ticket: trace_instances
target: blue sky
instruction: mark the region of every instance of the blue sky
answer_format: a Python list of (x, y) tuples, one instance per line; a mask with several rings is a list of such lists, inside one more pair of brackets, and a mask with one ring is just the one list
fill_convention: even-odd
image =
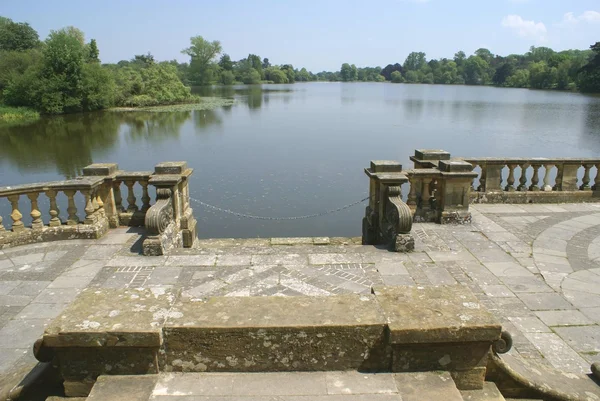
[(208, 40), (220, 40), (224, 49), (235, 61), (252, 53), (269, 58), (273, 64), (291, 63), (296, 67), (306, 67), (314, 72), (338, 69), (344, 61), (361, 66), (384, 66), (389, 63), (402, 62), (410, 51), (425, 51), (428, 58), (452, 57), (459, 49), (469, 54), (484, 46), (496, 54), (524, 53), (532, 45), (553, 47), (556, 51), (570, 48), (585, 49), (600, 39), (600, 2), (596, 0), (396, 0), (381, 1), (325, 0), (316, 1), (260, 0), (256, 1), (236, 0), (174, 0), (168, 1), (146, 0), (111, 0), (93, 1), (71, 0), (20, 0), (16, 1), (0, 0), (0, 15), (30, 23), (44, 39), (50, 30), (72, 25), (84, 31), (87, 39), (95, 38), (98, 42), (102, 62), (114, 62), (150, 51), (159, 60), (174, 59), (187, 60), (179, 51), (188, 46), (190, 36), (201, 35)]

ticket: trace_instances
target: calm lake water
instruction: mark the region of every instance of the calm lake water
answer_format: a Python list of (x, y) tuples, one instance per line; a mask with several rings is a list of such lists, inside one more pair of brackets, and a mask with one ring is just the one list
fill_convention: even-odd
[[(236, 98), (236, 105), (211, 111), (157, 113), (122, 113), (106, 112), (46, 118), (31, 125), (0, 129), (0, 186), (61, 179), (78, 175), (83, 167), (93, 162), (117, 162), (123, 170), (151, 170), (160, 161), (186, 160), (195, 171), (190, 184), (191, 196), (204, 202), (243, 213), (265, 216), (293, 216), (317, 213), (357, 201), (368, 194), (368, 181), (362, 170), (374, 159), (400, 160), (406, 167), (415, 148), (442, 148), (457, 156), (600, 157), (600, 98), (571, 93), (483, 87), (365, 83), (306, 83), (308, 84), (245, 86), (197, 90), (203, 95)], [(200, 237), (359, 236), (365, 203), (338, 213), (312, 219), (288, 221), (249, 220), (216, 212), (194, 204)], [(10, 226), (8, 201), (0, 198), (0, 213)], [(21, 200), (23, 215), (28, 213), (28, 204)]]

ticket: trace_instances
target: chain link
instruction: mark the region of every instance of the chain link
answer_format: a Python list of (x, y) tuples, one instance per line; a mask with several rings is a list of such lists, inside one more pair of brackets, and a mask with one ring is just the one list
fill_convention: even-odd
[(229, 209), (226, 209), (211, 205), (196, 199), (190, 197), (190, 201), (191, 200), (207, 208), (233, 215), (239, 217), (262, 220), (294, 220), (305, 219), (323, 216), (334, 213), (339, 212), (357, 205), (369, 199), (371, 197), (367, 197), (360, 200), (344, 206), (334, 209), (314, 214), (298, 216), (288, 217), (279, 217), (259, 216), (242, 213), (233, 211)]

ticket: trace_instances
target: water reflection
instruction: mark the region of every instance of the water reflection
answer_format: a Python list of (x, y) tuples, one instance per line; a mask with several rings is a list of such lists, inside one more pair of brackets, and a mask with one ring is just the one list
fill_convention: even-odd
[(176, 112), (133, 112), (123, 113), (123, 122), (127, 127), (127, 136), (134, 141), (145, 141), (158, 142), (165, 141), (171, 138), (179, 138), (181, 127), (191, 116), (191, 111), (178, 111)]
[(0, 127), (0, 157), (18, 168), (21, 172), (45, 170), (55, 168), (62, 177), (71, 178), (81, 174), (82, 168), (93, 162), (92, 151), (107, 153), (114, 148), (117, 142), (121, 117), (116, 113), (89, 113), (84, 114), (50, 117), (46, 117), (32, 124), (16, 126)]

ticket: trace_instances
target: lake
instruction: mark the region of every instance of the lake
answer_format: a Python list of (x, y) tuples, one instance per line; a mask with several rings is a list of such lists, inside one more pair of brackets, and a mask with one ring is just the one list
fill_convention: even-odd
[[(201, 95), (235, 98), (234, 106), (207, 111), (157, 113), (137, 112), (126, 113), (104, 112), (44, 118), (30, 125), (15, 127), (0, 127), (0, 186), (61, 179), (78, 175), (83, 167), (94, 162), (116, 162), (123, 170), (151, 170), (157, 162), (183, 160), (195, 169), (190, 185), (191, 198), (241, 213), (273, 217), (287, 217), (318, 213), (352, 203), (368, 195), (368, 180), (363, 171), (375, 159), (396, 159), (409, 168), (409, 157), (416, 148), (441, 148), (455, 156), (600, 157), (600, 98), (575, 93), (445, 85), (407, 85), (384, 83), (304, 83), (289, 85), (243, 86), (195, 89)], [(201, 237), (359, 236), (366, 203), (362, 203), (341, 212), (311, 219), (272, 221), (239, 218), (193, 204)], [(8, 201), (0, 198), (0, 213), (5, 219), (5, 226), (10, 226)], [(23, 199), (23, 215), (27, 214), (28, 207)]]

